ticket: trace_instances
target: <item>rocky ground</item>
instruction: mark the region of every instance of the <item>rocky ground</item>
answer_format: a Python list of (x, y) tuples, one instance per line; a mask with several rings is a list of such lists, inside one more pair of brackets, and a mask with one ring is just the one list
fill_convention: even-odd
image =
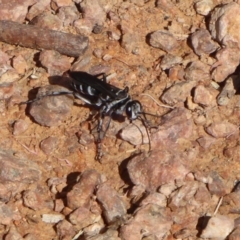
[[(81, 240), (110, 239), (138, 240), (187, 239), (240, 239), (240, 191), (239, 178), (240, 151), (239, 136), (240, 100), (239, 92), (240, 86), (239, 66), (240, 58), (240, 5), (239, 1), (203, 0), (194, 1), (186, 0), (127, 0), (17, 0), (9, 1), (1, 0), (0, 5), (0, 129), (0, 238), (5, 240), (20, 239), (36, 240), (47, 239)], [(67, 91), (70, 87), (69, 69), (73, 71), (84, 71), (94, 75), (105, 72), (109, 83), (123, 89), (128, 85), (132, 98), (140, 101), (145, 112), (156, 116), (146, 115), (149, 125), (147, 129), (140, 120), (131, 121), (123, 116), (115, 116), (102, 143), (103, 158), (96, 162), (96, 129), (98, 109), (89, 106), (69, 95), (46, 97), (29, 104), (20, 103), (54, 91)], [(106, 116), (104, 127), (108, 120)]]

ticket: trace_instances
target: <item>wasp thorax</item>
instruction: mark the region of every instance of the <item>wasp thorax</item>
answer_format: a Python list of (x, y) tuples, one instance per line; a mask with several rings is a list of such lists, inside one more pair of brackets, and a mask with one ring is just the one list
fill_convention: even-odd
[(127, 117), (131, 120), (135, 120), (139, 115), (139, 113), (140, 115), (142, 111), (142, 107), (140, 102), (136, 100), (132, 101), (131, 101), (127, 104), (126, 109), (126, 113)]

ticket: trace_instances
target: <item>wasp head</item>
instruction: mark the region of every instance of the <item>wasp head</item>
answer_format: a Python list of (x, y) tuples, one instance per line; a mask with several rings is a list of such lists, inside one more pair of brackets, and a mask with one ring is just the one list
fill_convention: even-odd
[(142, 112), (142, 106), (140, 102), (136, 100), (132, 101), (131, 101), (127, 103), (126, 109), (126, 113), (127, 117), (131, 120), (134, 120), (138, 118), (139, 114), (143, 113)]

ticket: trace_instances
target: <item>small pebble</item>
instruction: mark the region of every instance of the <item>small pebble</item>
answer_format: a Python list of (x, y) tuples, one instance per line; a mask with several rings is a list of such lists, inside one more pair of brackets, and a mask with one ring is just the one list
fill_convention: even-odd
[(196, 54), (200, 56), (203, 54), (208, 54), (208, 55), (217, 50), (218, 46), (211, 38), (210, 32), (205, 29), (199, 29), (198, 31), (194, 32), (191, 36), (191, 40), (192, 46)]
[(37, 15), (36, 17), (31, 20), (31, 24), (37, 26), (41, 27), (42, 28), (47, 28), (53, 30), (57, 30), (57, 31), (61, 30), (62, 24), (62, 23), (58, 16), (56, 15), (54, 15), (49, 12), (45, 12), (40, 15)]
[(23, 57), (22, 55), (19, 55), (15, 57), (12, 60), (12, 64), (14, 69), (20, 74), (24, 74), (27, 69), (28, 69), (28, 65), (26, 61)]
[(194, 90), (194, 96), (193, 100), (195, 103), (200, 104), (204, 106), (212, 106), (216, 104), (215, 98), (214, 97), (208, 89), (202, 85), (198, 85)]
[(179, 48), (179, 44), (178, 42), (173, 35), (169, 32), (165, 30), (160, 30), (150, 34), (150, 40), (149, 38), (150, 45), (154, 47), (159, 48), (167, 52), (172, 52), (178, 48)]
[(17, 119), (14, 123), (13, 128), (13, 135), (19, 135), (23, 133), (28, 129), (29, 125), (29, 123), (24, 120), (20, 119), (18, 121)]
[(0, 84), (0, 99), (3, 100), (1, 99), (6, 99), (10, 98), (13, 94), (15, 89), (14, 84), (10, 82), (4, 82)]
[(227, 236), (231, 233), (234, 228), (234, 220), (226, 216), (222, 215), (217, 215), (212, 217), (211, 217), (207, 224), (206, 228), (203, 231), (201, 235), (201, 238), (208, 238), (212, 239), (214, 238), (219, 240), (223, 240), (227, 238)]
[(97, 194), (97, 198), (100, 203), (101, 207), (103, 208), (103, 212), (105, 219), (108, 223), (111, 223), (120, 218), (121, 219), (126, 214), (127, 210), (125, 204), (125, 203), (121, 197), (117, 192), (117, 191), (112, 188), (109, 184), (105, 183), (102, 184), (98, 186)]
[(162, 59), (160, 65), (162, 70), (166, 70), (174, 66), (175, 65), (179, 64), (181, 63), (183, 59), (181, 57), (170, 54), (166, 54)]
[(49, 75), (62, 75), (62, 73), (70, 69), (71, 65), (70, 62), (70, 58), (66, 56), (64, 56), (53, 50), (43, 50), (40, 54), (39, 59), (42, 65), (46, 68)]
[(46, 154), (49, 155), (57, 148), (58, 144), (58, 138), (56, 137), (51, 137), (51, 136), (41, 141), (40, 146), (41, 150)]
[(64, 215), (60, 214), (42, 214), (42, 221), (46, 223), (52, 223), (50, 224), (54, 223), (57, 223), (64, 219), (65, 217)]
[(239, 131), (239, 127), (238, 126), (226, 121), (223, 122), (213, 123), (209, 126), (206, 128), (206, 132), (212, 136), (216, 138), (219, 138), (228, 137), (232, 134), (237, 133)]
[[(31, 103), (29, 111), (30, 115), (34, 118), (36, 122), (43, 126), (57, 126), (61, 124), (63, 120), (65, 120), (69, 113), (73, 104), (73, 100), (72, 96), (64, 95), (60, 95), (62, 96), (58, 96), (44, 97), (41, 99), (32, 103)], [(40, 88), (36, 97), (38, 97), (44, 95), (48, 92), (65, 91), (69, 91), (68, 89), (58, 86), (54, 85), (51, 85)]]
[(213, 1), (211, 0), (200, 0), (196, 2), (195, 5), (196, 12), (201, 15), (205, 16), (209, 14), (212, 9), (214, 5), (213, 6)]

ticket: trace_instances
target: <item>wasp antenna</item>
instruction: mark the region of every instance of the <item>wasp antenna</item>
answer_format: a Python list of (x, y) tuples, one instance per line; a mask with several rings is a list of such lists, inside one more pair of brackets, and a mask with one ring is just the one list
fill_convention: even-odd
[(158, 102), (155, 98), (148, 94), (144, 93), (139, 95), (142, 96), (147, 96), (153, 100), (158, 106), (167, 108), (174, 109), (174, 107), (167, 105), (162, 104)]
[(149, 153), (151, 150), (151, 142), (150, 135), (148, 130), (148, 126), (146, 117), (143, 113), (144, 118), (140, 117), (141, 116), (138, 117), (141, 121), (143, 124), (146, 130), (149, 141)]

